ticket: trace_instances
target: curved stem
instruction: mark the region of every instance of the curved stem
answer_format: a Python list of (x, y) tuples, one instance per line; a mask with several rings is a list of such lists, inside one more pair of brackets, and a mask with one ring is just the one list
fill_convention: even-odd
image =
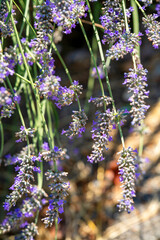
[(145, 12), (140, 4), (137, 0), (134, 0), (137, 5), (143, 14), (145, 18), (146, 17), (147, 17), (146, 13)]
[[(104, 73), (105, 73), (106, 81), (110, 97), (112, 98), (112, 104), (114, 112), (117, 112), (116, 109), (114, 101), (112, 92), (108, 76), (106, 65), (105, 59), (102, 47), (101, 41), (96, 27), (95, 24), (91, 10), (91, 8), (88, 0), (86, 0), (89, 10), (87, 11), (89, 11), (89, 15), (93, 26), (93, 30), (94, 30), (97, 41), (97, 42), (99, 49), (101, 59), (103, 67)], [(121, 127), (119, 121), (118, 123), (118, 127), (119, 131), (122, 144), (123, 148), (125, 148), (124, 139)]]

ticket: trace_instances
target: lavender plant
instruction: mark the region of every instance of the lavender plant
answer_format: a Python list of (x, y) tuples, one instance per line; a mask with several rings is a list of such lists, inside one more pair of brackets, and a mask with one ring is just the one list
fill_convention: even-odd
[[(60, 139), (63, 134), (76, 141), (75, 136), (82, 137), (85, 131), (88, 118), (86, 108), (82, 106), (80, 95), (84, 95), (83, 87), (77, 79), (73, 80), (66, 63), (60, 53), (55, 35), (59, 31), (60, 35), (72, 34), (75, 28), (79, 25), (92, 59), (91, 78), (97, 78), (99, 83), (101, 93), (89, 99), (90, 109), (98, 108), (95, 114), (91, 131), (93, 144), (91, 153), (86, 158), (91, 163), (97, 163), (104, 161), (109, 142), (112, 141), (112, 129), (118, 129), (123, 149), (119, 152), (118, 168), (122, 190), (122, 198), (117, 205), (120, 211), (124, 210), (129, 213), (134, 210), (134, 198), (136, 194), (136, 178), (142, 172), (139, 167), (143, 148), (143, 141), (140, 142), (139, 152), (132, 149), (132, 146), (126, 147), (122, 129), (125, 122), (125, 113), (131, 116), (131, 124), (135, 131), (138, 127), (143, 140), (144, 119), (149, 106), (146, 100), (149, 95), (147, 80), (147, 70), (143, 67), (140, 57), (140, 47), (143, 37), (147, 37), (156, 50), (160, 44), (159, 3), (154, 10), (158, 13), (147, 14), (146, 8), (152, 5), (152, 1), (145, 1), (131, 0), (127, 2), (127, 8), (124, 0), (103, 1), (100, 19), (100, 24), (95, 21), (92, 11), (95, 6), (92, 2), (102, 2), (95, 0), (68, 0), (64, 1), (50, 0), (34, 1), (34, 7), (31, 16), (29, 10), (30, 0), (20, 1), (18, 5), (15, 1), (0, 0), (0, 31), (1, 35), (0, 46), (0, 125), (1, 139), (0, 156), (3, 160), (4, 165), (15, 165), (15, 175), (14, 182), (3, 204), (6, 216), (0, 226), (0, 234), (5, 234), (16, 229), (15, 239), (34, 239), (38, 233), (38, 222), (43, 205), (47, 205), (48, 209), (45, 216), (41, 219), (46, 227), (55, 225), (55, 239), (57, 239), (58, 224), (62, 220), (60, 216), (64, 211), (65, 199), (69, 193), (70, 184), (64, 180), (68, 173), (58, 170), (58, 162), (68, 161), (67, 146), (62, 146)], [(130, 110), (126, 111), (117, 108), (118, 105), (112, 92), (108, 71), (108, 63), (112, 60), (118, 60), (127, 56), (132, 59), (132, 66), (124, 76), (125, 80), (121, 83), (127, 87), (129, 95)], [(5, 157), (3, 153), (5, 136), (3, 129), (4, 118), (14, 117), (14, 113), (18, 115), (21, 123), (20, 131), (15, 133), (17, 139), (16, 146), (22, 142), (24, 147), (20, 153), (9, 154)], [(67, 108), (71, 105), (75, 107), (71, 115), (71, 122), (67, 130), (60, 131), (56, 125), (56, 120), (52, 117), (57, 113), (57, 109)], [(100, 58), (100, 63), (98, 63), (86, 32), (83, 22), (92, 25)], [(68, 83), (64, 84), (64, 78), (59, 76), (56, 67), (56, 57), (58, 57), (68, 79)], [(142, 21), (145, 29), (144, 33), (139, 32), (139, 24), (140, 18), (137, 14), (139, 8), (143, 15)], [(44, 175), (51, 182), (47, 191), (44, 182)], [(103, 31), (104, 36), (100, 37), (99, 26)], [(21, 95), (25, 102), (20, 103)], [(130, 22), (133, 17), (133, 28)], [(16, 13), (21, 14), (20, 20)], [(19, 26), (22, 19), (23, 25)], [(105, 77), (105, 82), (101, 80)]]

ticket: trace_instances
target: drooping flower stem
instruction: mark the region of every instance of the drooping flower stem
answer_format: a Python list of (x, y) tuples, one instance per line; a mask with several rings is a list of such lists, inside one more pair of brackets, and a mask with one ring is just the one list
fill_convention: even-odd
[[(139, 17), (137, 3), (136, 5), (135, 0), (131, 0), (131, 4), (134, 9), (133, 13), (132, 11), (133, 17), (133, 29), (134, 33), (138, 34), (139, 32), (139, 20), (138, 22)], [(139, 157), (141, 157), (143, 152), (144, 136), (143, 130), (141, 133), (140, 131), (140, 135), (139, 148), (138, 153)], [(140, 57), (140, 46), (138, 46), (140, 45), (136, 46), (136, 50), (137, 48), (139, 59)], [(135, 59), (134, 55), (132, 55), (132, 58), (135, 63), (135, 60)], [(134, 62), (134, 66), (135, 64)]]
[[(95, 25), (94, 19), (92, 13), (90, 5), (88, 0), (86, 0), (89, 10), (88, 9), (89, 13), (89, 16), (92, 23), (93, 29), (96, 37), (99, 50), (102, 63), (104, 72), (105, 73), (106, 81), (110, 97), (112, 98), (112, 105), (115, 113), (116, 113), (116, 109), (114, 101), (112, 92), (108, 76), (106, 65), (105, 59), (102, 47), (101, 41), (99, 35), (99, 34)], [(124, 139), (121, 127), (119, 121), (118, 123), (118, 127), (119, 131), (122, 144), (123, 148), (125, 148)]]
[[(132, 7), (134, 8), (134, 11), (132, 12), (133, 16), (133, 29), (134, 33), (138, 34), (139, 32), (139, 22), (137, 20), (139, 16), (138, 15), (138, 11), (137, 4), (139, 7), (139, 3), (137, 1), (133, 0), (131, 0)], [(138, 153), (139, 157), (141, 157), (143, 152), (144, 136), (144, 134), (143, 129), (140, 131), (140, 133), (139, 148)], [(132, 59), (135, 72), (136, 71), (137, 71), (136, 57), (134, 53), (132, 53)], [(135, 47), (137, 51), (137, 54), (140, 60), (140, 47), (139, 45)], [(124, 2), (123, 7), (124, 14), (126, 17), (126, 9), (125, 4)], [(129, 28), (128, 23), (129, 22), (125, 21), (126, 27), (127, 30)], [(142, 118), (141, 123), (141, 127), (143, 128), (144, 120)]]

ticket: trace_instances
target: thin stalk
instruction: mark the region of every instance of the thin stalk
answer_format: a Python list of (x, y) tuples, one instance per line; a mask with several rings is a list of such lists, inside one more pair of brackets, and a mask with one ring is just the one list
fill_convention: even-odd
[(49, 130), (52, 141), (52, 148), (54, 148), (54, 138), (52, 126), (52, 121), (50, 108), (50, 104), (47, 100), (47, 109), (48, 123)]
[[(53, 43), (53, 40), (51, 44), (56, 53), (64, 68), (69, 80), (72, 85), (73, 83), (73, 81), (69, 71), (65, 63), (58, 50), (54, 42)], [(77, 94), (75, 94), (76, 96), (77, 101), (79, 109), (80, 112), (81, 110), (81, 105)]]
[(27, 18), (29, 10), (29, 8), (30, 0), (26, 0), (25, 5), (25, 11), (23, 17), (21, 28), (19, 33), (19, 37), (21, 37), (25, 24), (26, 19), (29, 20)]
[(19, 11), (23, 16), (27, 23), (30, 27), (36, 36), (36, 33), (34, 29), (30, 23), (21, 10), (14, 0), (13, 1), (15, 5)]
[(24, 77), (17, 73), (14, 73), (15, 75), (23, 80), (28, 83), (31, 84), (31, 82)]
[[(133, 26), (134, 33), (138, 34), (139, 32), (139, 24), (137, 19), (139, 19), (137, 5), (139, 5), (139, 2), (136, 6), (135, 2), (138, 2), (135, 0), (131, 0), (132, 7), (134, 8), (133, 14), (134, 12), (133, 19), (133, 24), (134, 28)], [(139, 147), (138, 153), (139, 157), (141, 157), (143, 152), (144, 137), (143, 132), (144, 131), (140, 132), (140, 136)], [(126, 8), (125, 3), (122, 5), (125, 18), (125, 23), (127, 29), (129, 29), (127, 20), (126, 19), (127, 18), (126, 15)], [(135, 54), (132, 54), (132, 58), (133, 64), (135, 71), (137, 70)], [(140, 59), (140, 47), (138, 50), (138, 55)], [(142, 125), (144, 121), (142, 119)], [(124, 2), (124, 0), (121, 1)]]
[[(25, 122), (21, 111), (20, 107), (18, 103), (16, 103), (17, 108), (18, 112), (21, 122), (24, 127), (25, 129), (26, 127)], [(8, 77), (7, 76), (6, 80), (11, 91), (13, 95), (14, 97), (15, 95), (13, 89)], [(27, 141), (27, 145), (29, 146), (29, 140), (28, 136), (26, 137)], [(30, 148), (28, 148), (28, 153), (30, 156)]]
[(98, 71), (96, 62), (92, 49), (87, 36), (86, 33), (86, 32), (83, 26), (81, 19), (79, 19), (79, 23), (84, 36), (89, 50), (93, 61), (94, 65), (96, 69), (96, 73), (97, 73), (100, 86), (101, 90), (102, 96), (105, 96), (104, 92), (104, 88), (100, 77), (99, 71)]
[[(92, 25), (92, 22), (82, 19), (81, 21), (86, 24), (91, 25)], [(95, 26), (104, 30), (105, 28), (100, 24), (95, 23)]]
[[(131, 0), (131, 6), (133, 7), (134, 11), (132, 12), (133, 20), (133, 32), (137, 34), (138, 36), (139, 32), (139, 17), (138, 8), (135, 2), (135, 0)], [(140, 46), (138, 46), (140, 45), (136, 46), (137, 51), (139, 56), (140, 56)]]
[[(92, 75), (92, 73), (94, 65), (92, 58), (91, 57), (90, 63), (91, 61), (89, 73), (88, 83), (86, 95), (85, 109), (88, 113), (89, 109), (89, 106), (88, 101), (92, 95), (93, 90), (95, 81), (95, 79)], [(93, 34), (92, 41), (92, 46), (91, 48), (93, 49), (93, 53), (95, 58), (95, 62), (97, 59), (97, 48), (96, 39), (94, 35)]]
[[(115, 113), (117, 112), (116, 109), (114, 101), (112, 92), (108, 76), (106, 65), (105, 59), (102, 47), (101, 41), (99, 35), (99, 34), (95, 25), (94, 19), (92, 14), (90, 5), (88, 0), (86, 0), (89, 10), (88, 9), (89, 13), (89, 16), (92, 23), (94, 32), (96, 37), (99, 50), (102, 63), (104, 72), (105, 73), (106, 81), (110, 97), (112, 98), (112, 103), (113, 109)], [(119, 131), (122, 144), (123, 148), (125, 148), (124, 139), (121, 127), (119, 121), (118, 123), (118, 127)]]
[[(22, 113), (20, 109), (20, 107), (18, 103), (16, 103), (18, 112), (19, 114), (22, 125), (26, 128), (24, 119)], [(7, 76), (6, 80), (11, 91), (13, 95), (14, 97), (15, 95), (13, 89), (8, 77)]]
[(137, 5), (145, 17), (147, 17), (146, 13), (145, 12), (140, 4), (137, 0), (134, 0)]
[(129, 28), (127, 19), (126, 10), (125, 4), (125, 0), (122, 0), (122, 7), (125, 21), (126, 32), (129, 32)]

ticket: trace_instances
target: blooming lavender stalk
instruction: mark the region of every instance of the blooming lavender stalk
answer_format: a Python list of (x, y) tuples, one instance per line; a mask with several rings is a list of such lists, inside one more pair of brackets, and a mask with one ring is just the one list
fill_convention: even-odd
[(27, 139), (27, 137), (34, 137), (35, 129), (28, 128), (27, 130), (24, 126), (21, 126), (20, 128), (20, 132), (16, 132), (15, 135), (15, 136), (20, 138), (17, 140), (16, 141), (16, 142), (20, 142), (28, 140)]
[[(1, 0), (0, 5), (0, 29), (2, 36), (6, 38), (8, 36), (10, 36), (13, 31), (13, 29), (10, 19), (7, 17), (9, 17), (8, 14), (9, 14), (6, 4), (6, 0)], [(13, 15), (14, 14), (14, 10), (12, 10)]]
[(103, 15), (100, 17), (101, 23), (105, 30), (104, 29), (104, 34), (102, 42), (104, 43), (102, 44), (109, 43), (113, 43), (118, 39), (120, 38), (123, 32), (124, 26), (125, 26), (123, 13), (120, 0), (116, 1), (115, 0), (111, 1), (110, 0), (104, 2), (104, 6), (102, 10), (103, 10)]
[(159, 17), (158, 16), (157, 14), (152, 14), (154, 15), (148, 15), (148, 16), (143, 18), (143, 23), (146, 30), (145, 31), (147, 36), (150, 41), (152, 41), (153, 46), (154, 48), (158, 48), (160, 45), (160, 22), (159, 22), (155, 20)]
[[(16, 54), (16, 49), (13, 47), (9, 47), (11, 48), (7, 48), (3, 53), (4, 54), (0, 53), (0, 83), (4, 83), (3, 82), (7, 76), (8, 77), (10, 75), (12, 76), (14, 74), (14, 70), (16, 63), (17, 65), (18, 60)], [(0, 43), (1, 45), (1, 41)]]
[(28, 226), (27, 218), (35, 217), (34, 216), (36, 211), (41, 209), (43, 204), (47, 202), (44, 198), (45, 197), (47, 197), (47, 195), (44, 191), (43, 189), (38, 189), (37, 186), (33, 186), (30, 190), (31, 190), (30, 196), (23, 200), (22, 203), (19, 208), (15, 208), (14, 210), (8, 212), (7, 215), (0, 226), (0, 232), (4, 234), (8, 232), (18, 230), (24, 231), (25, 230), (21, 228), (26, 228), (27, 225)]
[(56, 146), (54, 146), (54, 148), (50, 150), (49, 147), (48, 145), (48, 147), (44, 147), (40, 155), (41, 156), (42, 156), (45, 161), (49, 162), (53, 161), (51, 162), (56, 162), (60, 160), (64, 160), (62, 159), (66, 158), (67, 154), (66, 153), (66, 149), (59, 148)]
[(135, 194), (135, 180), (136, 178), (135, 171), (136, 157), (134, 153), (135, 151), (130, 147), (126, 148), (128, 149), (124, 149), (119, 153), (120, 155), (120, 157), (117, 164), (118, 164), (118, 168), (120, 176), (120, 182), (122, 183), (123, 199), (119, 200), (119, 204), (117, 205), (119, 209), (119, 211), (125, 210), (126, 211), (129, 213), (134, 209), (133, 202), (134, 204), (133, 197), (137, 196)]
[(58, 224), (61, 220), (59, 214), (60, 212), (60, 214), (64, 212), (63, 207), (64, 202), (65, 204), (64, 198), (68, 195), (67, 190), (69, 189), (70, 185), (69, 183), (64, 182), (63, 178), (68, 175), (67, 174), (66, 172), (54, 172), (50, 170), (48, 170), (45, 175), (46, 175), (47, 180), (52, 180), (52, 182), (49, 186), (51, 192), (50, 196), (48, 209), (46, 215), (48, 215), (44, 218), (42, 220), (46, 226), (46, 227), (51, 226), (52, 226), (54, 221), (57, 219), (58, 219)]
[(64, 130), (63, 129), (62, 134), (64, 134), (70, 138), (71, 139), (75, 136), (77, 136), (75, 135), (81, 136), (81, 134), (85, 131), (85, 127), (87, 119), (87, 117), (84, 111), (85, 110), (80, 110), (82, 111), (73, 111), (72, 120), (72, 122), (71, 122), (68, 130)]
[(47, 0), (47, 5), (51, 7), (52, 11), (52, 14), (53, 22), (57, 24), (58, 26), (62, 26), (64, 30), (63, 32), (67, 34), (71, 33), (71, 29), (75, 27), (78, 20), (78, 18), (82, 18), (85, 14), (85, 12), (87, 9), (85, 6), (85, 1), (81, 0), (76, 0), (70, 1), (72, 0), (65, 0), (59, 1), (57, 0), (51, 1)]
[(12, 113), (13, 114), (15, 107), (15, 103), (20, 101), (20, 97), (15, 93), (14, 97), (5, 87), (0, 87), (0, 113), (1, 113), (0, 117), (2, 118), (11, 117)]
[(112, 58), (110, 59), (114, 59), (118, 60), (120, 58), (124, 58), (122, 57), (128, 53), (132, 53), (135, 47), (138, 46), (141, 42), (140, 38), (141, 34), (140, 32), (138, 35), (134, 33), (125, 32), (120, 38), (110, 49), (106, 51), (106, 56)]
[(34, 162), (38, 160), (40, 160), (35, 156), (33, 156), (31, 157), (27, 155), (24, 155), (24, 156), (20, 158), (20, 157), (16, 159), (16, 162), (19, 163), (19, 167), (18, 164), (15, 168), (16, 171), (18, 171), (18, 173), (16, 177), (15, 176), (15, 181), (13, 185), (10, 188), (11, 191), (12, 189), (12, 193), (7, 196), (4, 205), (4, 209), (8, 211), (12, 208), (11, 207), (16, 205), (17, 200), (21, 198), (24, 195), (22, 194), (28, 193), (28, 195), (31, 191), (31, 184), (34, 180), (33, 172), (39, 172), (40, 174), (40, 168), (35, 166), (34, 167)]
[(129, 73), (125, 73), (125, 80), (123, 84), (125, 84), (128, 88), (128, 92), (131, 93), (129, 100), (132, 107), (130, 111), (132, 118), (132, 125), (135, 126), (139, 126), (142, 124), (142, 120), (145, 118), (145, 114), (149, 107), (145, 102), (145, 99), (148, 98), (149, 91), (146, 90), (147, 85), (148, 86), (146, 82), (147, 80), (146, 75), (148, 70), (142, 68), (144, 67), (140, 64), (137, 64), (137, 65), (136, 69), (129, 69)]
[[(92, 138), (94, 142), (92, 148), (93, 148), (92, 153), (88, 156), (87, 157), (89, 162), (93, 163), (94, 162), (99, 162), (105, 159), (103, 155), (104, 149), (107, 149), (106, 144), (107, 146), (108, 142), (112, 140), (112, 138), (110, 135), (110, 131), (112, 119), (112, 113), (109, 108), (104, 112), (97, 111), (96, 114), (96, 121), (93, 121), (92, 131)], [(89, 100), (96, 104), (96, 106), (100, 107), (105, 105), (109, 105), (111, 103), (111, 99), (110, 98), (105, 96), (106, 97), (96, 98), (92, 98)]]
[(38, 233), (38, 228), (35, 223), (31, 222), (33, 223), (28, 224), (30, 223), (26, 224), (26, 225), (22, 230), (20, 233), (15, 236), (15, 240), (22, 240), (24, 239), (29, 240), (33, 240), (34, 238)]

